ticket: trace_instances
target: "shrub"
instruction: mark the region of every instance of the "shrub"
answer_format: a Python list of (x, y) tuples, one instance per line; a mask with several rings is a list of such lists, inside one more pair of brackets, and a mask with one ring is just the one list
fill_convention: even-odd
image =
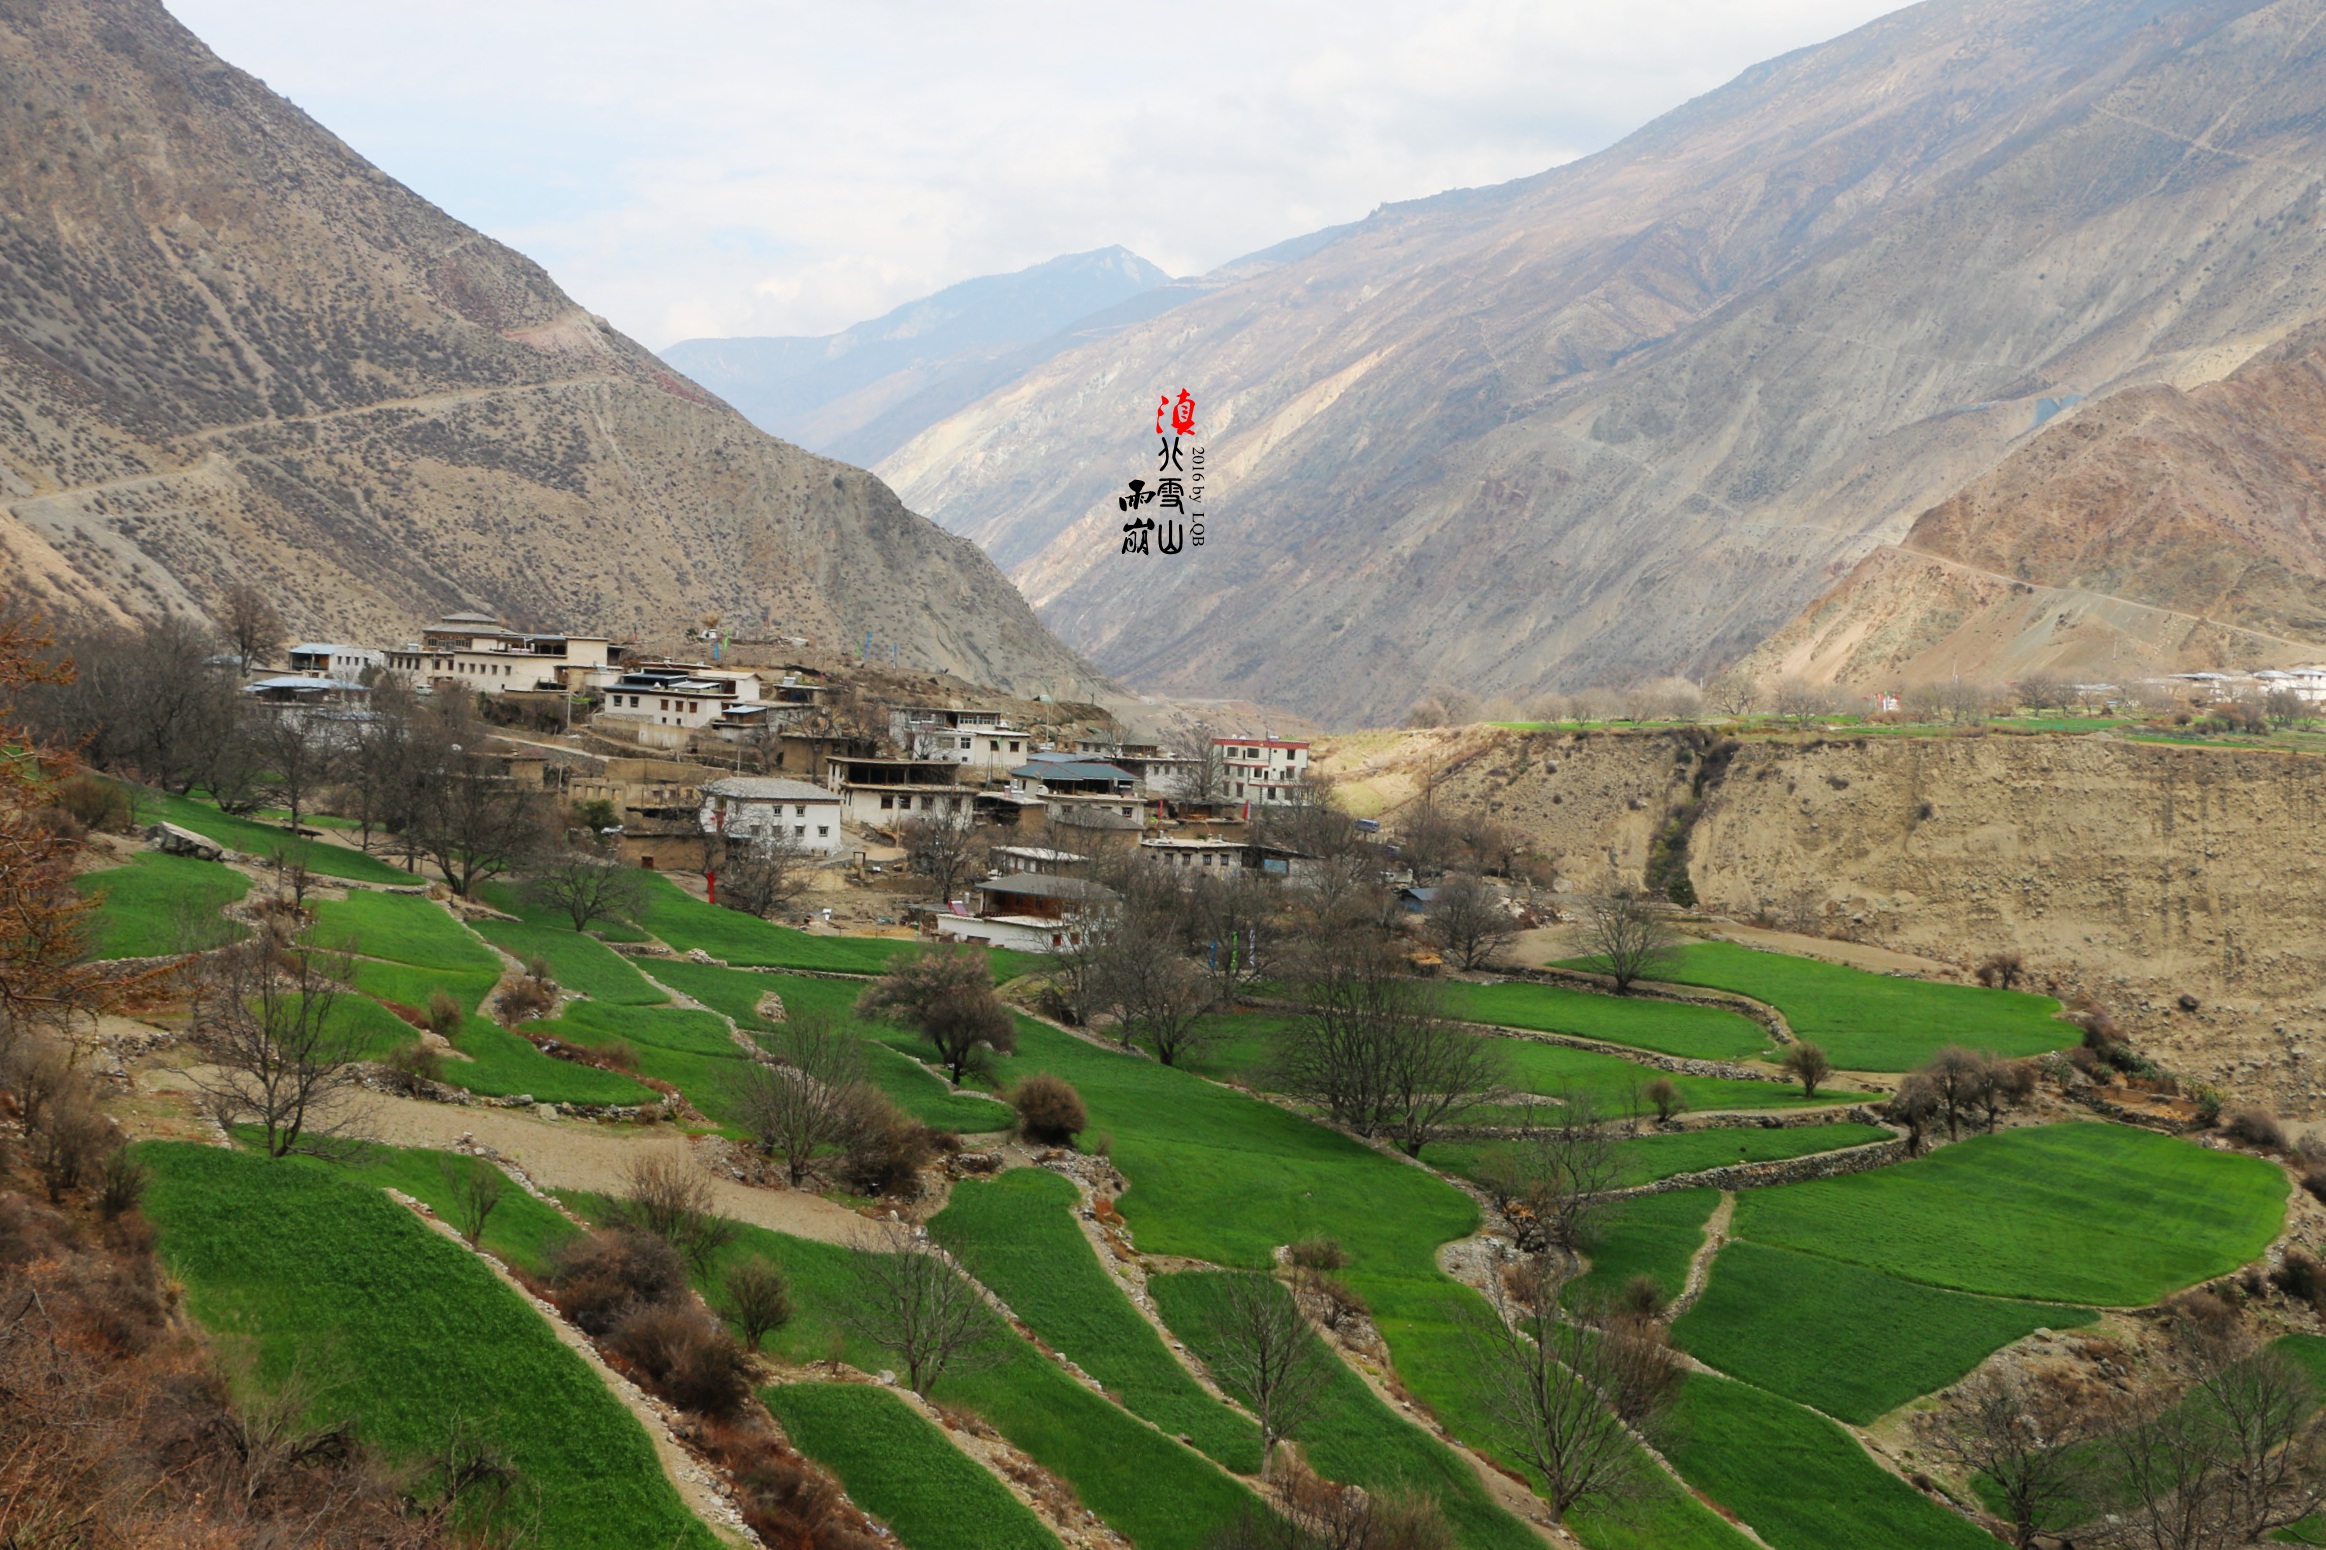
[(110, 1224), (138, 1208), (151, 1174), (124, 1146), (115, 1148), (100, 1164), (97, 1175), (98, 1205), (102, 1219)]
[(1668, 1122), (1677, 1114), (1685, 1111), (1687, 1105), (1678, 1088), (1668, 1077), (1658, 1077), (1646, 1085), (1642, 1094), (1653, 1107), (1659, 1122)]
[(788, 1280), (773, 1263), (755, 1256), (731, 1265), (723, 1280), (729, 1312), (743, 1333), (746, 1346), (757, 1352), (766, 1334), (787, 1324), (793, 1314)]
[(1300, 1288), (1315, 1301), (1317, 1318), (1327, 1330), (1338, 1331), (1370, 1315), (1370, 1307), (1362, 1296), (1335, 1277), (1319, 1272), (1306, 1272), (1300, 1278)]
[(1803, 1086), (1805, 1098), (1815, 1099), (1818, 1087), (1829, 1077), (1832, 1069), (1830, 1061), (1820, 1045), (1802, 1040), (1788, 1046), (1779, 1060), (1780, 1069)]
[(859, 1089), (850, 1127), (851, 1138), (843, 1154), (838, 1171), (842, 1183), (858, 1194), (913, 1199), (921, 1192), (919, 1170), (931, 1160), (934, 1151), (927, 1128), (909, 1117), (875, 1089)]
[(2316, 1305), (2326, 1293), (2326, 1267), (2304, 1249), (2289, 1249), (2280, 1265), (2269, 1274), (2270, 1283), (2294, 1301)]
[(636, 1048), (626, 1040), (615, 1039), (595, 1050), (605, 1068), (635, 1074), (639, 1065), (639, 1057)]
[(426, 1011), (426, 1025), (429, 1031), (448, 1039), (460, 1029), (464, 1015), (458, 1000), (447, 991), (437, 990), (430, 995)]
[(527, 976), (544, 984), (554, 991), (556, 987), (551, 964), (546, 957), (538, 953), (533, 953), (523, 959), (523, 966)]
[(1980, 984), (1989, 988), (2012, 989), (2025, 973), (2021, 955), (2016, 952), (1999, 952), (1989, 956), (1978, 964), (1975, 973)]
[(1087, 1123), (1086, 1111), (1075, 1089), (1063, 1079), (1048, 1073), (1036, 1073), (1018, 1084), (1008, 1098), (1018, 1115), (1021, 1132), (1028, 1140), (1055, 1145), (1069, 1145)]
[(2235, 1141), (2265, 1151), (2283, 1151), (2286, 1146), (2286, 1137), (2276, 1117), (2261, 1110), (2243, 1110), (2231, 1116), (2225, 1128), (2226, 1134)]
[(546, 978), (529, 975), (512, 981), (500, 991), (495, 1002), (497, 1016), (504, 1025), (511, 1027), (550, 1016), (557, 1008), (557, 994), (554, 984)]
[(444, 1079), (444, 1062), (440, 1052), (426, 1045), (414, 1044), (396, 1048), (383, 1057), (380, 1063), (401, 1080), (397, 1083), (407, 1094), (418, 1091), (421, 1083), (441, 1083)]
[(607, 1342), (610, 1351), (638, 1370), (657, 1391), (681, 1409), (719, 1418), (735, 1413), (750, 1395), (749, 1365), (741, 1346), (708, 1314), (693, 1304), (674, 1302), (636, 1307), (619, 1319)]
[(1337, 1240), (1328, 1238), (1301, 1240), (1289, 1246), (1288, 1257), (1292, 1264), (1303, 1269), (1326, 1271), (1345, 1268), (1349, 1263), (1349, 1257)]
[(2089, 1044), (2072, 1049), (2068, 1054), (2069, 1063), (2077, 1071), (2095, 1083), (2105, 1085), (2112, 1077), (2111, 1067)]
[(134, 825), (134, 815), (127, 793), (110, 781), (85, 773), (70, 776), (56, 783), (51, 791), (55, 804), (85, 828), (111, 832), (126, 832)]
[(591, 1233), (568, 1242), (557, 1252), (552, 1277), (553, 1301), (577, 1326), (594, 1335), (607, 1335), (630, 1311), (667, 1303), (685, 1294), (686, 1270), (678, 1252), (660, 1238), (642, 1232), (615, 1230)]
[(1664, 1305), (1664, 1297), (1660, 1285), (1652, 1275), (1640, 1274), (1629, 1278), (1618, 1296), (1616, 1306), (1621, 1314), (1644, 1320), (1661, 1317)]

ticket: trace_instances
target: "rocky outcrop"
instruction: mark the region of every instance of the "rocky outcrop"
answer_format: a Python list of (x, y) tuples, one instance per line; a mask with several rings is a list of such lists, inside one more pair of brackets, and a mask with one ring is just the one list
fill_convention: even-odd
[(1029, 692), (1066, 692), (1089, 677), (981, 553), (914, 516), (879, 479), (775, 441), (568, 298), (535, 264), (429, 206), (254, 79), (217, 59), (152, 0), (0, 0), (0, 574), (12, 592), (60, 611), (139, 614), (208, 607), (236, 580), (263, 585), (302, 635), (395, 642), (447, 610), (482, 606), (534, 627), (665, 633), (713, 614), (745, 631), (896, 645), (898, 661)]

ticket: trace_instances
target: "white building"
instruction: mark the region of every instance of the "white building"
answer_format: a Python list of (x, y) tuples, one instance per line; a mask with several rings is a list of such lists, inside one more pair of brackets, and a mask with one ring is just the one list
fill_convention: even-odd
[(334, 643), (304, 643), (292, 646), (287, 654), (289, 672), (294, 675), (359, 683), (367, 670), (385, 668), (387, 654), (381, 650)]
[(725, 719), (740, 705), (758, 705), (759, 681), (751, 671), (713, 668), (695, 664), (660, 664), (619, 673), (604, 688), (603, 706), (592, 722), (608, 731), (628, 735), (651, 746), (682, 747), (697, 732)]
[(890, 737), (914, 759), (944, 762), (985, 770), (1006, 769), (1022, 762), (1033, 743), (1028, 733), (1008, 725), (1002, 712), (951, 707), (904, 706), (891, 709)]
[(707, 783), (701, 790), (700, 826), (704, 832), (734, 839), (762, 840), (785, 836), (801, 848), (820, 855), (838, 855), (843, 851), (841, 799), (832, 792), (800, 781), (761, 777), (727, 777)]
[(946, 762), (833, 756), (827, 759), (825, 786), (839, 798), (847, 821), (861, 825), (893, 826), (911, 816), (947, 816), (974, 812), (975, 789), (954, 784), (958, 767)]
[(1269, 739), (1214, 738), (1214, 745), (1221, 750), (1225, 767), (1225, 796), (1229, 801), (1254, 804), (1292, 800), (1292, 789), (1304, 779), (1308, 769), (1309, 743)]
[(457, 613), (422, 631), (422, 639), (384, 652), (385, 666), (414, 687), (452, 687), (485, 694), (579, 689), (593, 677), (612, 674), (627, 650), (608, 638), (512, 631), (487, 614)]

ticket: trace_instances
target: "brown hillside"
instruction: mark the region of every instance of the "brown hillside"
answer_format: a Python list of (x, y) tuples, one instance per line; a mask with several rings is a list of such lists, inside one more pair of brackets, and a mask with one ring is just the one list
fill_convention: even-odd
[(539, 626), (640, 628), (716, 613), (737, 624), (902, 645), (902, 659), (1029, 691), (1065, 687), (1088, 674), (974, 547), (929, 526), (874, 477), (773, 440), (568, 299), (533, 262), (458, 223), (386, 176), (258, 81), (220, 61), (151, 0), (0, 0), (0, 512), (0, 551), (18, 588), (57, 605), (140, 613), (205, 604), (237, 578), (274, 588), (297, 630), (380, 641), (451, 607), (485, 605)]
[(2326, 655), (2326, 354), (2314, 336), (2252, 362), (2224, 380), (2184, 392), (2159, 383), (2126, 390), (2054, 423), (1965, 490), (1921, 516), (1898, 548), (1877, 551), (1756, 655), (1761, 669), (1856, 682), (1917, 681), (1956, 674), (2003, 679), (2039, 670), (2117, 679), (2157, 670), (2282, 663)]

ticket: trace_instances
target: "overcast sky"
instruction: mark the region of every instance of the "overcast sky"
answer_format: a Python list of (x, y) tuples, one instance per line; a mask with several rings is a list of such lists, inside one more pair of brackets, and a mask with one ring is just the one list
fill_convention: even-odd
[(1392, 201), (1527, 175), (1596, 149), (1761, 59), (1828, 38), (1895, 7), (1894, 0), (1491, 0), (1077, 4), (1059, 0), (827, 0), (817, 5), (713, 0), (166, 0), (172, 11), (227, 60), (255, 73), (429, 200), (542, 262), (579, 301), (655, 348), (692, 335), (827, 333), (964, 278), (1121, 243), (1174, 273), (1188, 273)]

